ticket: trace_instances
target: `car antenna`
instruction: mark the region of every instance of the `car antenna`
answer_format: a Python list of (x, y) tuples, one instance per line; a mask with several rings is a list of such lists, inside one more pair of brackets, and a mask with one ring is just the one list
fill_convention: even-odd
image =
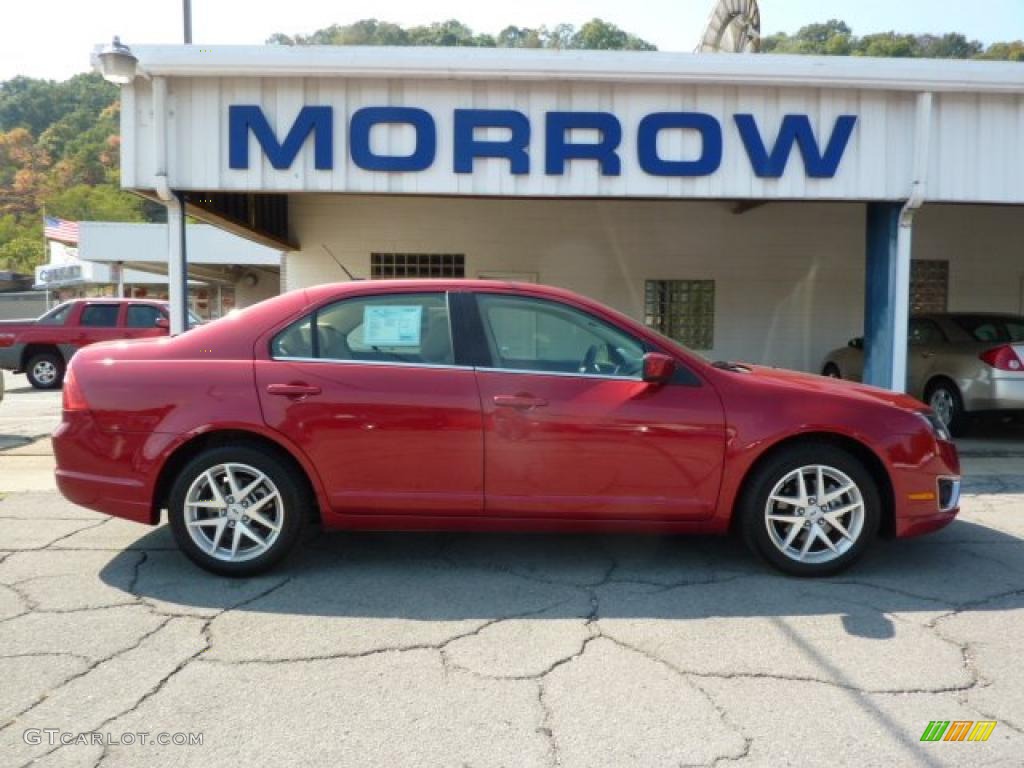
[(331, 257), (339, 267), (347, 276), (351, 281), (359, 281), (365, 279), (354, 276), (345, 266), (333, 253), (326, 244), (322, 243), (321, 246)]

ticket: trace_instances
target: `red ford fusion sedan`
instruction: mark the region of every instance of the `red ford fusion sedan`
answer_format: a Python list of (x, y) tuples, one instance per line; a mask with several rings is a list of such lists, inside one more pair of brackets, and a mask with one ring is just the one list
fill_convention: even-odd
[(959, 459), (945, 427), (924, 405), (906, 396), (866, 386), (758, 366), (706, 361), (633, 320), (588, 299), (550, 287), (478, 281), (407, 281), (346, 282), (291, 292), (177, 337), (96, 344), (74, 356), (64, 387), (63, 418), (53, 437), (59, 490), (73, 503), (154, 526), (165, 509), (178, 545), (197, 565), (222, 575), (245, 576), (266, 571), (293, 549), (306, 522), (318, 519), (326, 528), (394, 530), (736, 532), (769, 563), (793, 575), (818, 576), (838, 572), (858, 558), (876, 535), (912, 536), (939, 529), (955, 519), (960, 495)]

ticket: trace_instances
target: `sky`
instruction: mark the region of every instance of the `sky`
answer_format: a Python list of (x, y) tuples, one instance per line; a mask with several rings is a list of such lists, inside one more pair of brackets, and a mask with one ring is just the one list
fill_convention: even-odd
[[(297, 0), (271, 3), (264, 0), (193, 0), (193, 41), (198, 44), (260, 44), (274, 32), (308, 33), (333, 23), (346, 24), (369, 16), (406, 25), (457, 18), (478, 32), (496, 33), (509, 24), (532, 27), (567, 22), (577, 26), (593, 17), (603, 18), (669, 51), (692, 51), (703, 32), (713, 0), (646, 0), (630, 3), (619, 0), (521, 0), (508, 6), (476, 0), (376, 0), (371, 4)], [(182, 0), (41, 0), (17, 3), (5, 0), (0, 28), (0, 81), (20, 74), (61, 80), (89, 68), (89, 54), (95, 44), (108, 42), (115, 33), (127, 44), (182, 42)], [(983, 43), (1024, 38), (1024, 0), (761, 0), (762, 33), (795, 32), (801, 25), (836, 18), (847, 21), (856, 35), (882, 31), (925, 33), (960, 32)]]

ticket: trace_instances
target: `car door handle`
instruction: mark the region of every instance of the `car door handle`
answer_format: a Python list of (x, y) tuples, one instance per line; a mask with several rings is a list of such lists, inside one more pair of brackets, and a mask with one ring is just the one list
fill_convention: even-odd
[(321, 387), (314, 385), (310, 385), (298, 383), (290, 384), (271, 384), (267, 386), (267, 392), (271, 395), (291, 397), (303, 397), (313, 395), (317, 395), (321, 393)]
[(494, 406), (520, 409), (527, 409), (546, 406), (549, 402), (544, 399), (530, 395), (497, 395), (493, 397)]

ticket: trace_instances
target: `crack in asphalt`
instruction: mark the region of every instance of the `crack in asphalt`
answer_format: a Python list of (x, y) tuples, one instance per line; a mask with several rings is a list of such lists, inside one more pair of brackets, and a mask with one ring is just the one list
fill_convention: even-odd
[[(979, 673), (973, 642), (954, 639), (942, 631), (941, 623), (962, 613), (1005, 599), (1024, 595), (1024, 588), (1011, 589), (965, 601), (951, 601), (908, 590), (854, 578), (833, 579), (826, 583), (879, 591), (920, 601), (946, 610), (922, 623), (885, 611), (869, 599), (859, 600), (848, 595), (832, 596), (834, 600), (876, 611), (885, 618), (924, 628), (937, 639), (958, 649), (969, 682), (951, 686), (886, 688), (876, 689), (838, 680), (807, 675), (760, 672), (707, 672), (687, 669), (622, 639), (601, 625), (599, 588), (617, 584), (652, 587), (646, 594), (659, 594), (675, 589), (738, 581), (761, 575), (757, 573), (716, 572), (713, 562), (706, 565), (711, 575), (664, 582), (628, 576), (617, 578), (622, 566), (615, 554), (604, 547), (609, 564), (599, 580), (574, 581), (507, 566), (461, 562), (450, 552), (456, 537), (438, 537), (435, 558), (451, 568), (502, 573), (542, 584), (569, 588), (588, 595), (591, 610), (578, 618), (589, 632), (571, 652), (559, 656), (537, 673), (518, 675), (490, 675), (452, 661), (447, 647), (507, 621), (534, 617), (574, 601), (572, 596), (537, 609), (486, 620), (468, 632), (460, 632), (440, 642), (387, 646), (351, 653), (346, 652), (278, 658), (229, 660), (201, 658), (213, 648), (213, 621), (267, 597), (299, 577), (291, 574), (268, 588), (206, 616), (165, 611), (137, 592), (143, 566), (150, 561), (149, 552), (175, 551), (175, 547), (63, 547), (58, 544), (82, 532), (103, 526), (113, 518), (106, 518), (98, 522), (82, 526), (40, 547), (0, 552), (0, 564), (14, 554), (47, 550), (138, 552), (124, 591), (133, 598), (130, 602), (65, 609), (38, 609), (39, 603), (19, 589), (22, 584), (55, 576), (30, 577), (7, 585), (29, 609), (0, 621), (10, 621), (31, 613), (66, 614), (139, 605), (162, 620), (123, 649), (96, 659), (73, 653), (46, 652), (0, 655), (0, 658), (65, 657), (81, 660), (87, 667), (61, 681), (0, 726), (1, 734), (55, 693), (99, 667), (139, 648), (144, 642), (166, 628), (177, 616), (201, 623), (202, 648), (183, 659), (145, 691), (130, 706), (109, 717), (94, 729), (98, 731), (131, 713), (165, 689), (171, 680), (193, 663), (225, 665), (288, 664), (364, 658), (381, 654), (426, 650), (438, 652), (446, 676), (452, 670), (493, 681), (536, 681), (541, 722), (536, 731), (546, 739), (551, 765), (561, 766), (562, 754), (554, 724), (555, 713), (546, 699), (546, 678), (556, 670), (582, 658), (594, 640), (604, 639), (627, 652), (635, 653), (671, 671), (705, 699), (728, 730), (743, 739), (743, 749), (737, 754), (723, 754), (702, 765), (719, 765), (743, 761), (750, 756), (754, 742), (700, 681), (707, 680), (773, 680), (821, 685), (855, 693), (879, 696), (954, 694), (963, 705), (989, 719), (997, 720), (1019, 735), (1024, 735), (1024, 727), (999, 716), (987, 713), (969, 700), (969, 693), (993, 684)], [(331, 548), (318, 548), (319, 537), (303, 545), (306, 550), (334, 553)], [(28, 766), (64, 747), (59, 745), (24, 764)], [(992, 560), (959, 545), (956, 549), (975, 558)], [(105, 744), (95, 766), (100, 766), (111, 754)], [(804, 596), (821, 598), (820, 594), (804, 590)]]
[[(203, 622), (199, 632), (204, 641), (202, 647), (179, 662), (169, 673), (165, 675), (145, 692), (130, 706), (118, 713), (105, 719), (91, 730), (96, 732), (100, 731), (136, 709), (163, 689), (172, 678), (178, 674), (201, 655), (212, 647), (212, 639), (210, 635), (210, 626), (216, 618), (230, 611), (237, 610), (269, 595), (292, 581), (293, 577), (285, 577), (280, 582), (257, 594), (226, 607), (213, 616), (203, 619), (196, 617), (188, 617), (195, 621)], [(65, 747), (59, 743), (52, 749), (24, 764), (24, 768)], [(147, 636), (152, 636), (165, 627), (174, 619), (168, 618)], [(101, 763), (106, 757), (106, 745), (100, 759)], [(146, 639), (145, 637), (135, 645), (136, 649)], [(115, 658), (123, 655), (126, 651), (110, 657)], [(23, 716), (27, 712), (22, 712), (17, 717)], [(67, 684), (67, 680), (60, 687)], [(5, 728), (0, 728), (1, 733)]]
[(83, 677), (102, 665), (138, 648), (143, 643), (162, 629), (172, 620), (168, 618), (160, 622), (153, 628), (145, 632), (128, 646), (113, 653), (94, 660), (84, 669), (64, 679), (58, 684), (40, 696), (32, 703), (10, 717), (7, 722), (0, 724), (0, 734), (15, 725), (17, 720), (29, 713), (47, 699), (70, 683)]

